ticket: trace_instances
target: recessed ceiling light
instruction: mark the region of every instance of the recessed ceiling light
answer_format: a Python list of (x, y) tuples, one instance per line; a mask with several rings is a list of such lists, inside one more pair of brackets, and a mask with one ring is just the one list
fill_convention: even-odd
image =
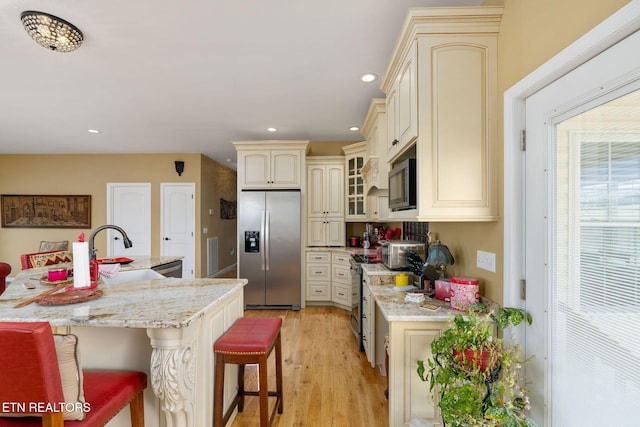
[(268, 130), (267, 131), (271, 132), (275, 132), (278, 130), (275, 128), (271, 127), (266, 129)]
[(368, 74), (364, 74), (361, 78), (362, 81), (367, 83), (372, 82), (376, 80), (378, 76), (376, 74), (370, 73), (366, 73)]
[(100, 133), (100, 131), (95, 129), (88, 129), (88, 132), (91, 133), (96, 134)]
[(361, 129), (357, 126), (353, 126), (348, 129), (351, 131), (357, 131)]

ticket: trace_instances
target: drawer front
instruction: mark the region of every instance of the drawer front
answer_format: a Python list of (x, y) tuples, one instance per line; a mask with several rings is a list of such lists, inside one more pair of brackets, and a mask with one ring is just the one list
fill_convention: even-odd
[(322, 264), (306, 264), (306, 280), (324, 280), (329, 281), (331, 277), (331, 269), (329, 264), (324, 265)]
[(332, 269), (332, 281), (341, 283), (347, 285), (351, 286), (352, 282), (352, 276), (350, 267), (334, 266)]
[(307, 292), (306, 299), (310, 301), (330, 301), (330, 287), (328, 283), (319, 283), (307, 282)]
[(350, 261), (351, 257), (349, 254), (341, 253), (333, 253), (332, 256), (332, 263), (336, 264), (340, 264), (350, 266)]
[(332, 300), (337, 303), (347, 306), (351, 306), (351, 291), (349, 287), (345, 286), (337, 285), (333, 285)]
[(330, 254), (329, 252), (319, 252), (311, 251), (306, 253), (306, 262), (309, 263), (330, 263), (331, 259)]

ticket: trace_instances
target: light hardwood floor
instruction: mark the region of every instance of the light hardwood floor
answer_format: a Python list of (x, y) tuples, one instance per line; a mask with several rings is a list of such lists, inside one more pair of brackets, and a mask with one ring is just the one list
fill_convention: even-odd
[[(386, 377), (382, 377), (367, 361), (365, 355), (358, 350), (355, 338), (349, 326), (349, 312), (333, 307), (307, 307), (299, 311), (287, 310), (246, 310), (245, 317), (283, 317), (282, 337), (284, 397), (284, 413), (276, 415), (273, 426), (280, 427), (298, 426), (319, 427), (384, 427), (388, 426), (388, 403), (384, 395), (386, 387)], [(246, 397), (244, 412), (238, 414), (230, 427), (246, 427), (259, 425), (258, 397)], [(256, 389), (257, 366), (247, 366), (245, 381), (247, 390)], [(268, 360), (270, 389), (275, 390), (274, 351)], [(269, 398), (269, 409), (273, 408), (276, 398)]]

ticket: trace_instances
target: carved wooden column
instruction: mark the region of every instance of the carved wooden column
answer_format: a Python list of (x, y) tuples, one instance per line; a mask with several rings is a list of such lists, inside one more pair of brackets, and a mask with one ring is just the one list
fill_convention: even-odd
[(147, 333), (151, 340), (151, 344), (153, 348), (151, 362), (150, 383), (154, 393), (159, 399), (162, 412), (161, 417), (161, 425), (168, 427), (196, 427), (195, 413), (197, 406), (195, 388), (196, 388), (198, 347), (197, 327), (194, 325), (184, 329), (147, 329)]

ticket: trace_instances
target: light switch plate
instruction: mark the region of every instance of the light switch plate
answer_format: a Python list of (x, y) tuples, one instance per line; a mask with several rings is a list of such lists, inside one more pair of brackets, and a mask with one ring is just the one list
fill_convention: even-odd
[(496, 272), (496, 257), (495, 253), (488, 252), (479, 250), (477, 250), (477, 267), (491, 272)]

